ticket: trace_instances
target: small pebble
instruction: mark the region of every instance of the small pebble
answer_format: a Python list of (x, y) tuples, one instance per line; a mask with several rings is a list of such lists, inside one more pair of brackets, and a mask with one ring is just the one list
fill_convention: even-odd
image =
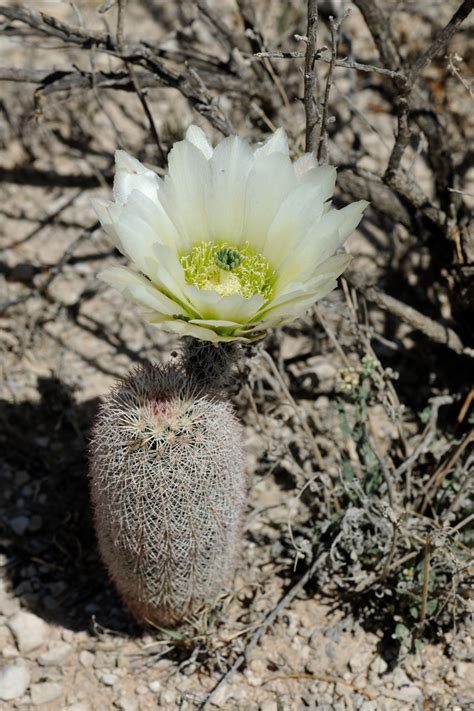
[(89, 651), (88, 650), (84, 650), (80, 652), (79, 656), (79, 660), (81, 665), (86, 668), (91, 668), (94, 664), (95, 659), (95, 655)]
[(362, 704), (359, 711), (377, 711), (377, 705), (375, 701), (369, 700), (365, 700)]
[(128, 695), (123, 695), (118, 698), (113, 704), (122, 711), (138, 711), (139, 706), (138, 701), (134, 696)]
[(310, 638), (309, 643), (310, 648), (316, 651), (320, 651), (321, 650), (322, 642), (322, 635), (320, 631), (318, 630), (312, 634)]
[(31, 700), (33, 705), (37, 706), (51, 702), (63, 695), (63, 688), (61, 684), (50, 682), (45, 682), (31, 685)]
[(17, 658), (19, 655), (17, 648), (10, 644), (6, 644), (2, 649), (2, 655), (4, 659), (10, 659)]
[(24, 515), (19, 515), (9, 520), (10, 527), (16, 535), (21, 536), (25, 533), (29, 525), (30, 521), (28, 517)]
[(162, 684), (160, 680), (154, 680), (150, 682), (149, 682), (148, 686), (150, 690), (154, 693), (159, 693), (157, 692), (161, 691)]
[(382, 675), (387, 671), (388, 665), (386, 661), (380, 656), (376, 656), (373, 660), (370, 665), (370, 670), (374, 672), (378, 675)]
[(404, 670), (398, 667), (394, 670), (392, 678), (395, 688), (399, 688), (411, 685), (411, 681), (407, 675)]
[(397, 698), (405, 702), (414, 703), (422, 699), (423, 695), (422, 691), (417, 687), (412, 685), (410, 686), (405, 686), (401, 689), (397, 691)]
[(95, 672), (98, 679), (101, 683), (107, 686), (113, 686), (118, 680), (118, 676), (112, 673), (100, 671), (99, 670)]
[(17, 598), (10, 595), (5, 588), (4, 584), (2, 580), (0, 580), (0, 615), (4, 615), (5, 617), (9, 617), (18, 611), (19, 606), (19, 602)]
[(63, 664), (72, 653), (72, 646), (66, 642), (59, 642), (53, 646), (46, 652), (38, 656), (37, 661), (40, 666), (58, 666)]
[(166, 708), (166, 707), (175, 703), (176, 699), (176, 693), (171, 689), (166, 689), (161, 692), (160, 697), (160, 702), (162, 706)]
[(463, 662), (457, 662), (454, 667), (456, 676), (461, 679), (465, 679), (467, 670), (467, 665)]
[(350, 670), (354, 673), (359, 673), (367, 669), (370, 661), (370, 656), (368, 652), (359, 652), (351, 657), (348, 663)]
[(278, 705), (276, 701), (271, 700), (268, 700), (261, 702), (259, 706), (259, 711), (278, 711)]
[(12, 664), (4, 667), (0, 671), (0, 700), (9, 701), (21, 697), (26, 691), (30, 683), (31, 678), (30, 673), (26, 666), (19, 664)]
[(361, 674), (360, 673), (353, 681), (354, 686), (359, 688), (362, 689), (366, 687), (367, 685), (367, 679), (365, 675)]
[(14, 635), (19, 651), (26, 654), (39, 647), (46, 641), (48, 634), (48, 627), (42, 619), (31, 613), (23, 611), (19, 611), (6, 622), (8, 626)]

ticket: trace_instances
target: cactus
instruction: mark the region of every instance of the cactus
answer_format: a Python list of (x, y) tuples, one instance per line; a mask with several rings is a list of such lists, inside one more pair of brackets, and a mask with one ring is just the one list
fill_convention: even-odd
[(246, 487), (243, 471), (242, 432), (230, 405), (194, 378), (181, 366), (146, 365), (139, 367), (114, 388), (101, 407), (94, 429), (91, 447), (90, 483), (99, 548), (105, 564), (123, 600), (138, 620), (165, 627), (174, 625), (219, 594), (232, 575), (239, 548), (242, 515), (245, 503)]

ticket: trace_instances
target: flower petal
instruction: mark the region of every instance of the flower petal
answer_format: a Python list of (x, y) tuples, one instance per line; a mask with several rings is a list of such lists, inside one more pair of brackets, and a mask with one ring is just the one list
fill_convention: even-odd
[(99, 197), (91, 199), (92, 206), (105, 232), (112, 240), (119, 251), (124, 253), (124, 249), (113, 223), (113, 219), (110, 211), (110, 207), (114, 207), (114, 203)]
[[(200, 325), (205, 327), (209, 327), (219, 329), (236, 329), (241, 327), (241, 324), (234, 321), (223, 320), (213, 319), (190, 319), (189, 323)], [(229, 333), (224, 335), (230, 335)]]
[(332, 209), (321, 217), (319, 221), (312, 225), (295, 248), (286, 258), (280, 266), (277, 286), (281, 288), (294, 279), (303, 281), (311, 277), (316, 271), (317, 267), (328, 259), (343, 243), (354, 230), (361, 218), (363, 211), (368, 204), (366, 201), (358, 201), (347, 206), (340, 210)]
[(261, 157), (268, 156), (272, 153), (276, 152), (285, 154), (289, 156), (288, 139), (285, 131), (281, 126), (255, 150), (255, 157)]
[(203, 154), (206, 159), (211, 158), (213, 153), (213, 149), (203, 130), (199, 127), (195, 125), (191, 125), (188, 129), (185, 136), (186, 140), (190, 142), (200, 150)]
[(295, 188), (282, 203), (269, 229), (263, 249), (263, 253), (271, 262), (274, 268), (278, 269), (280, 265), (289, 254), (294, 252), (296, 246), (303, 236), (308, 230), (311, 224), (318, 221), (322, 214), (323, 206), (323, 200), (321, 199), (319, 186), (310, 184), (304, 184)]
[(289, 157), (278, 152), (273, 152), (272, 154), (256, 160), (248, 177), (245, 204), (245, 212), (243, 232), (243, 239), (251, 244), (257, 251), (261, 251), (266, 240), (268, 231), (282, 203), (290, 192), (296, 185), (294, 170)]
[(278, 326), (292, 321), (302, 315), (317, 301), (323, 298), (337, 287), (337, 280), (332, 276), (322, 275), (313, 281), (311, 285), (294, 293), (292, 297), (278, 305), (270, 304), (269, 308), (262, 312), (261, 319), (257, 323), (259, 329), (265, 329)]
[(179, 235), (174, 225), (163, 208), (159, 200), (155, 203), (144, 194), (134, 189), (130, 194), (123, 210), (140, 217), (151, 229), (155, 237), (154, 242), (160, 242), (178, 251), (181, 247), (181, 243)]
[(337, 174), (337, 170), (332, 166), (325, 165), (321, 166), (317, 166), (306, 172), (299, 181), (303, 184), (311, 184), (319, 187), (321, 200), (326, 201), (334, 194), (334, 192)]
[(243, 323), (251, 319), (265, 303), (264, 297), (260, 294), (256, 294), (247, 299), (239, 294), (235, 294), (227, 296), (221, 296), (217, 292), (200, 289), (192, 285), (186, 285), (184, 288), (184, 293), (188, 300), (199, 314), (202, 319), (233, 320), (240, 323)]
[(138, 215), (119, 206), (112, 206), (109, 210), (112, 220), (113, 227), (117, 234), (121, 245), (120, 250), (135, 263), (141, 272), (151, 277), (152, 273), (152, 247), (157, 241), (157, 236), (149, 224)]
[(278, 279), (275, 285), (275, 301), (279, 301), (281, 297), (297, 288), (311, 280), (323, 274), (336, 278), (340, 276), (352, 260), (352, 256), (346, 253), (342, 253), (333, 256), (318, 265), (317, 264), (294, 261), (290, 264), (286, 264), (282, 265)]
[(222, 342), (226, 342), (240, 340), (248, 340), (244, 338), (240, 339), (233, 336), (227, 336), (221, 335), (209, 328), (190, 323), (188, 321), (177, 319), (167, 319), (153, 316), (149, 316), (145, 319), (153, 325), (159, 326), (162, 330), (184, 336), (191, 336), (198, 339), (215, 343)]
[(244, 220), (245, 202), (248, 175), (253, 163), (253, 155), (249, 146), (239, 136), (231, 136), (222, 140), (216, 148), (209, 162), (210, 170), (210, 176), (206, 192), (206, 200), (209, 229), (209, 238), (216, 240), (222, 240), (237, 244), (241, 241)]
[(150, 275), (151, 280), (168, 294), (172, 295), (186, 306), (187, 309), (194, 315), (198, 315), (197, 310), (187, 297), (185, 293), (186, 284), (184, 270), (175, 252), (168, 247), (160, 244), (153, 245), (153, 271)]
[(318, 164), (316, 159), (313, 153), (304, 153), (301, 157), (297, 159), (294, 165), (296, 175), (299, 180), (303, 178), (307, 172), (315, 168)]
[(200, 149), (185, 139), (175, 144), (169, 155), (169, 175), (165, 177), (164, 185), (160, 193), (160, 201), (179, 233), (181, 242), (184, 250), (189, 250), (195, 241), (206, 239), (209, 233), (205, 194), (209, 180), (209, 163)]
[(116, 150), (115, 157), (116, 171), (114, 181), (113, 192), (116, 202), (124, 204), (132, 191), (137, 190), (144, 194), (155, 203), (158, 199), (158, 191), (162, 183), (160, 179), (152, 170), (148, 169), (142, 164), (123, 150)]
[(124, 267), (113, 267), (103, 270), (98, 274), (98, 278), (108, 284), (122, 293), (131, 300), (152, 309), (154, 311), (166, 315), (185, 315), (183, 308), (176, 302), (169, 298), (158, 290), (144, 277)]
[(340, 210), (332, 209), (323, 216), (318, 224), (313, 225), (303, 239), (301, 254), (303, 262), (318, 264), (323, 262), (337, 250), (353, 232), (361, 220), (363, 212), (369, 203), (365, 199), (346, 206)]

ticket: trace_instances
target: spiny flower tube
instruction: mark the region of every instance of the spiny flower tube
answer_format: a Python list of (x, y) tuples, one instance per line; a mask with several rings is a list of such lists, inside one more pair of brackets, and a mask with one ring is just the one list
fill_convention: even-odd
[(303, 315), (308, 308), (335, 288), (337, 278), (350, 262), (349, 254), (334, 254), (358, 225), (367, 202), (358, 201), (338, 210), (330, 207), (336, 179), (335, 167), (318, 165), (312, 154), (305, 154), (293, 163), (290, 158), (286, 133), (280, 128), (264, 143), (252, 148), (239, 136), (226, 137), (213, 149), (202, 130), (191, 125), (184, 140), (175, 144), (169, 155), (169, 171), (164, 180), (122, 150), (116, 151), (116, 172), (113, 189), (114, 203), (99, 198), (94, 201), (95, 210), (105, 230), (120, 251), (134, 263), (140, 273), (118, 266), (105, 269), (98, 277), (122, 292), (125, 297), (143, 306), (147, 321), (167, 331), (216, 343), (230, 341), (250, 342), (261, 337), (267, 329), (286, 324)]

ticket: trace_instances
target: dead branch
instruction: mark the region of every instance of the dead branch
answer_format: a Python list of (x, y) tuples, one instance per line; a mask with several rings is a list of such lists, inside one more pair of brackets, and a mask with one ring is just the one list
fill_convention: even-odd
[[(351, 69), (368, 73), (375, 73), (395, 79), (399, 79), (402, 83), (407, 80), (403, 73), (391, 70), (386, 68), (350, 60), (346, 58), (335, 59), (334, 66), (337, 67)], [(299, 51), (268, 50), (270, 51), (259, 52), (254, 55), (257, 59), (267, 57), (272, 58), (289, 59), (304, 58), (306, 53)], [(316, 50), (315, 61), (322, 61), (327, 64), (331, 64), (333, 61), (332, 56), (323, 53), (324, 49)]]
[(58, 20), (44, 13), (19, 7), (0, 6), (0, 14), (12, 21), (17, 21), (25, 24), (42, 36), (54, 37), (62, 40), (66, 44), (76, 45), (86, 50), (94, 48), (131, 64), (145, 68), (160, 80), (164, 86), (177, 89), (190, 103), (197, 111), (207, 118), (212, 125), (225, 135), (229, 135), (236, 132), (219, 107), (204, 94), (199, 92), (184, 73), (178, 73), (164, 66), (159, 57), (144, 43), (128, 45), (121, 50), (110, 34), (87, 30)]
[(329, 98), (332, 85), (334, 69), (337, 56), (337, 42), (339, 29), (343, 21), (349, 15), (347, 10), (337, 22), (331, 15), (329, 21), (331, 37), (331, 58), (327, 75), (324, 96), (322, 103), (322, 111), (320, 123), (320, 128), (318, 140), (317, 155), (318, 161), (325, 162), (327, 153), (325, 144), (327, 127), (329, 120)]
[(474, 356), (472, 349), (466, 348), (457, 334), (451, 328), (444, 326), (410, 306), (387, 294), (380, 289), (372, 286), (364, 286), (358, 281), (351, 280), (359, 291), (361, 291), (367, 300), (386, 310), (425, 335), (431, 340), (446, 346), (451, 350), (459, 355), (463, 355)]
[(308, 0), (307, 5), (307, 30), (304, 73), (304, 103), (306, 120), (305, 147), (306, 152), (312, 152), (315, 148), (315, 130), (319, 120), (319, 109), (314, 95), (316, 83), (315, 63), (318, 29), (318, 7), (317, 0)]

